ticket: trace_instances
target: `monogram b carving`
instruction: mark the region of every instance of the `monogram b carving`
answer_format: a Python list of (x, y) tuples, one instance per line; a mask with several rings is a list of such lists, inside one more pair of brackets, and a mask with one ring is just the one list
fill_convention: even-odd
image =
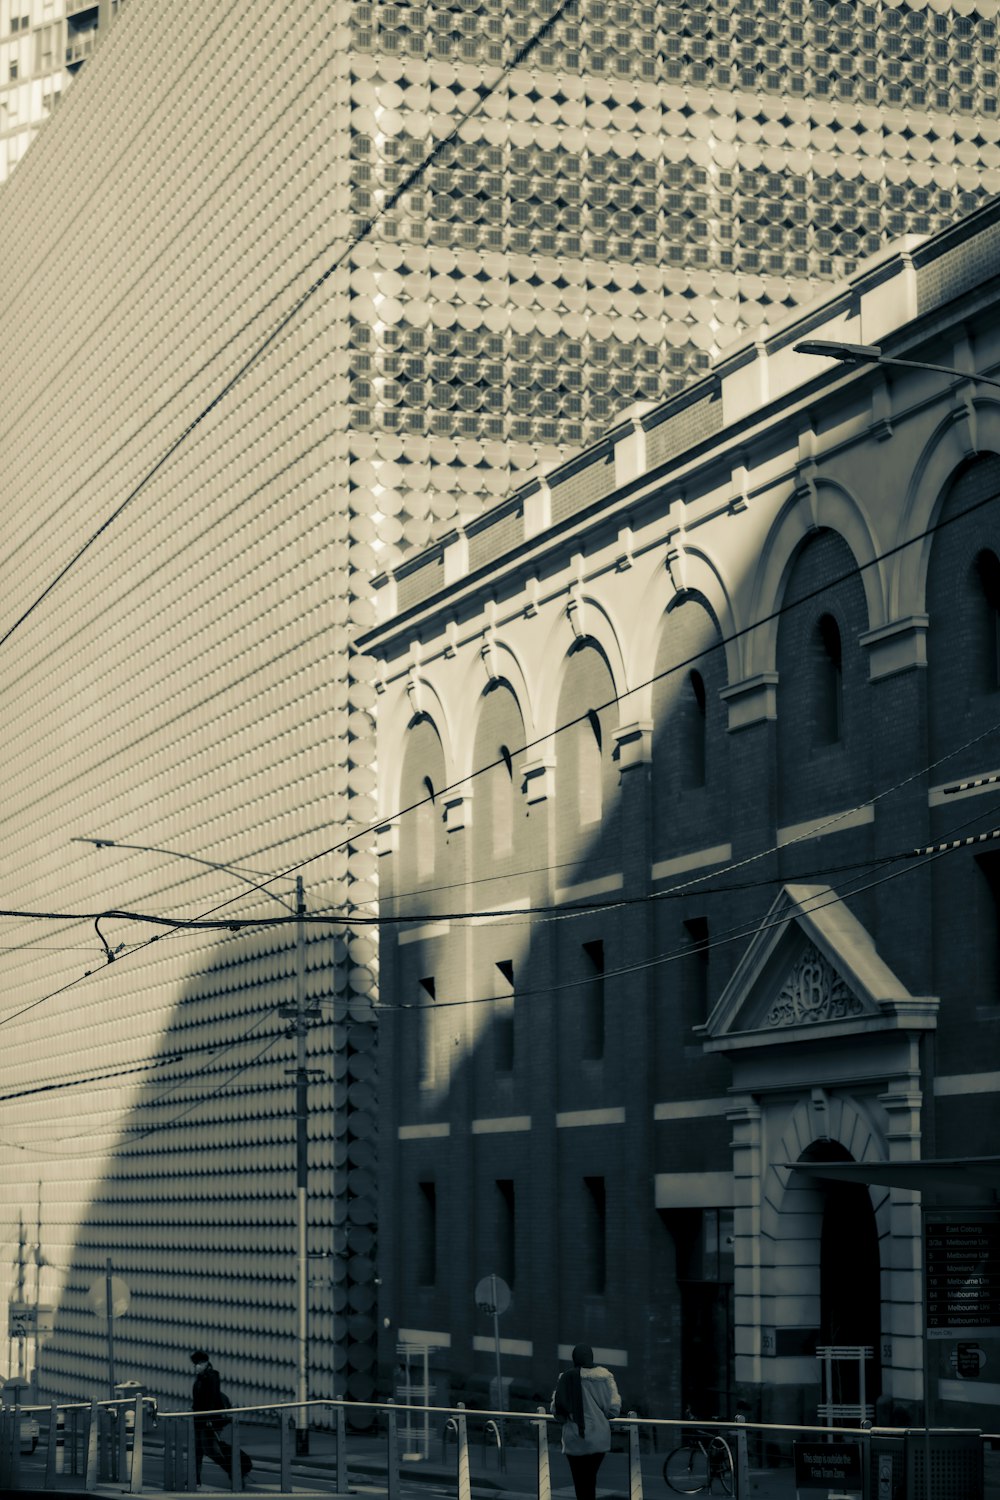
[(863, 1004), (850, 990), (825, 957), (811, 943), (804, 951), (782, 988), (777, 999), (765, 1018), (765, 1025), (777, 1027), (824, 1021), (834, 1021), (860, 1015), (864, 1010)]

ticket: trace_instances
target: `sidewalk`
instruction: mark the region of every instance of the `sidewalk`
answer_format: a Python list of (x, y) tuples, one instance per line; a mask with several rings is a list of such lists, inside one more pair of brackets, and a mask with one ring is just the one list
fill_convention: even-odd
[[(293, 1492), (280, 1490), (280, 1440), (275, 1427), (240, 1424), (239, 1445), (255, 1460), (247, 1493), (275, 1497), (290, 1494), (300, 1500), (321, 1496), (328, 1500), (336, 1495), (336, 1438), (332, 1432), (312, 1430), (309, 1435), (310, 1454), (292, 1457)], [(476, 1435), (469, 1445), (473, 1500), (534, 1500), (537, 1493), (537, 1452), (533, 1445), (516, 1441), (507, 1449), (505, 1469), (500, 1470), (496, 1451), (485, 1448)], [(452, 1443), (443, 1455), (439, 1433), (426, 1460), (400, 1459), (400, 1486), (414, 1500), (420, 1500), (420, 1492), (457, 1495), (456, 1449)], [(350, 1435), (347, 1442), (348, 1492), (385, 1493), (388, 1478), (385, 1436)], [(739, 1500), (795, 1500), (794, 1474), (790, 1466), (764, 1470), (751, 1469), (749, 1493)], [(603, 1463), (599, 1477), (598, 1500), (629, 1500), (627, 1453), (614, 1451)], [(163, 1499), (176, 1493), (162, 1489), (162, 1446), (154, 1431), (146, 1441), (143, 1492)], [(641, 1457), (644, 1500), (669, 1500), (672, 1495), (662, 1476), (663, 1453), (644, 1452)], [(548, 1449), (552, 1500), (574, 1500), (567, 1463), (557, 1446)], [(986, 1450), (984, 1500), (1000, 1500), (1000, 1451)], [(231, 1493), (224, 1475), (206, 1460), (200, 1496)], [(90, 1493), (119, 1500), (128, 1483), (103, 1484)], [(24, 1465), (21, 1493), (30, 1493), (39, 1480), (30, 1461)], [(68, 1474), (59, 1487), (67, 1499), (77, 1493)]]

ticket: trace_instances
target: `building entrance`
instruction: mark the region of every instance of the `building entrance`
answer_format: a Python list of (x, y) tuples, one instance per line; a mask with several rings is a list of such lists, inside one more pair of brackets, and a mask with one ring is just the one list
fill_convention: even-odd
[[(880, 1340), (881, 1328), (879, 1238), (870, 1192), (864, 1184), (814, 1179), (822, 1195), (819, 1267), (820, 1313), (819, 1346), (869, 1346), (873, 1351), (865, 1371), (865, 1401), (872, 1404), (880, 1393)], [(859, 1402), (861, 1393), (857, 1362), (842, 1360), (833, 1364), (833, 1387), (828, 1397), (837, 1404)], [(853, 1159), (848, 1151), (837, 1142), (819, 1139), (810, 1146), (800, 1159), (812, 1162), (845, 1162)]]

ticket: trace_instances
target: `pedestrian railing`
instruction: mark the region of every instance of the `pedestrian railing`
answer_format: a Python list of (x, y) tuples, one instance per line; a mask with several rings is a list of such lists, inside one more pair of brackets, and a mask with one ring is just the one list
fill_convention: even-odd
[[(322, 1464), (322, 1489), (346, 1497), (353, 1477), (383, 1475), (388, 1500), (399, 1500), (403, 1473), (413, 1465), (401, 1460), (400, 1414), (426, 1416), (440, 1437), (440, 1472), (453, 1478), (456, 1500), (472, 1500), (473, 1449), (478, 1437), (480, 1468), (484, 1470), (487, 1451), (496, 1455), (491, 1472), (505, 1472), (504, 1488), (541, 1500), (552, 1499), (551, 1446), (560, 1426), (542, 1406), (531, 1412), (472, 1411), (467, 1408), (319, 1400), (226, 1408), (217, 1412), (161, 1411), (148, 1395), (128, 1399), (0, 1408), (0, 1490), (94, 1489), (107, 1483), (126, 1493), (192, 1491), (196, 1488), (198, 1424), (215, 1417), (229, 1424), (223, 1455), (228, 1454), (228, 1482), (234, 1493), (244, 1489), (240, 1440), (250, 1425), (259, 1441), (263, 1425), (269, 1433), (265, 1461), (256, 1453), (252, 1488), (286, 1494), (317, 1486), (316, 1464)], [(783, 1426), (753, 1422), (641, 1417), (631, 1412), (613, 1422), (617, 1491), (627, 1482), (629, 1500), (666, 1500), (672, 1492), (730, 1494), (745, 1500), (753, 1493), (795, 1496), (799, 1458), (829, 1469), (832, 1493), (859, 1493), (876, 1500), (982, 1500), (984, 1447), (1000, 1446), (1000, 1437), (971, 1429), (931, 1430), (872, 1427)], [(348, 1453), (348, 1418), (366, 1413), (374, 1425), (351, 1439), (365, 1444), (363, 1455)], [(322, 1460), (304, 1457), (296, 1439), (308, 1428), (325, 1442)], [(37, 1452), (24, 1442), (25, 1424), (37, 1422)], [(751, 1486), (765, 1472), (785, 1483)]]

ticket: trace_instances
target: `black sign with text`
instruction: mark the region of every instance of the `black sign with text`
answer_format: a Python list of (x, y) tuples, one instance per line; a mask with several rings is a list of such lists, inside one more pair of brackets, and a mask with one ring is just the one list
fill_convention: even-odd
[(862, 1491), (861, 1444), (841, 1441), (836, 1442), (809, 1441), (792, 1443), (796, 1490), (820, 1490), (826, 1493), (836, 1489), (844, 1491)]
[(927, 1320), (927, 1338), (932, 1339), (953, 1338), (956, 1333), (979, 1334), (1000, 1333), (1000, 1216), (990, 1211), (976, 1210), (966, 1215), (926, 1212), (924, 1222)]

